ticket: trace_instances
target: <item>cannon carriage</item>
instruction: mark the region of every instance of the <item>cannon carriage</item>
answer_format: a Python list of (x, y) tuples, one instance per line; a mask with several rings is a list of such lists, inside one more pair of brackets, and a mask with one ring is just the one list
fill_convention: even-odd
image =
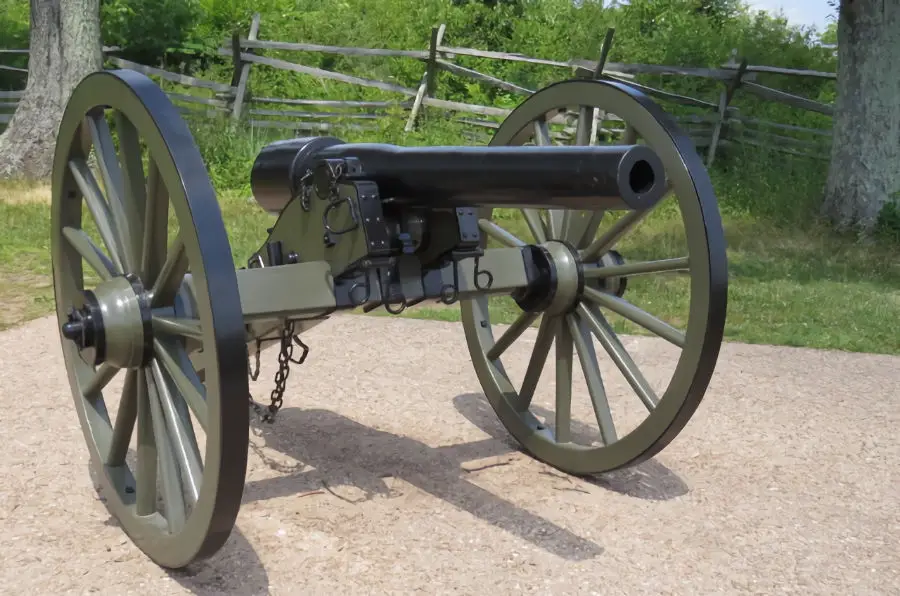
[[(249, 175), (255, 201), (277, 219), (242, 267), (236, 266), (216, 194), (188, 127), (162, 90), (146, 76), (120, 69), (91, 74), (73, 91), (60, 127), (53, 174), (51, 242), (56, 305), (61, 344), (77, 413), (106, 504), (135, 544), (159, 565), (177, 569), (216, 552), (228, 538), (239, 510), (246, 471), (251, 417), (272, 422), (283, 400), (289, 367), (308, 356), (302, 333), (340, 311), (384, 309), (394, 314), (421, 304), (459, 302), (470, 357), (486, 398), (507, 430), (534, 457), (570, 474), (595, 474), (637, 464), (661, 451), (684, 427), (704, 396), (718, 356), (726, 314), (727, 270), (723, 233), (712, 185), (691, 141), (655, 103), (627, 85), (606, 81), (574, 80), (555, 83), (529, 96), (507, 117), (487, 147), (408, 147), (317, 137), (277, 141), (262, 149)], [(603, 312), (617, 314), (679, 348), (672, 378), (662, 392), (654, 391)], [(617, 247), (645, 218), (666, 202), (679, 209), (686, 253), (653, 260), (632, 259)], [(688, 315), (677, 326), (628, 301), (629, 277), (674, 274), (689, 277)], [(622, 374), (647, 416), (625, 434), (616, 427), (604, 387), (594, 340)], [(251, 398), (248, 383), (257, 373), (251, 363), (267, 341), (277, 344), (279, 368), (270, 405)], [(572, 431), (572, 380), (576, 362), (587, 385), (596, 422), (596, 435), (586, 439)], [(506, 350), (534, 324), (538, 331), (524, 378), (518, 383), (503, 366)], [(615, 114), (626, 123), (618, 144), (591, 145), (589, 113), (596, 108)], [(555, 363), (555, 411), (548, 418), (532, 411), (535, 390), (552, 350)], [(555, 114), (574, 108), (580, 115), (574, 145), (553, 144), (547, 123)], [(502, 331), (493, 320), (489, 302), (498, 295), (512, 298), (520, 314)], [(532, 238), (522, 238), (504, 228), (494, 209), (519, 209)]]

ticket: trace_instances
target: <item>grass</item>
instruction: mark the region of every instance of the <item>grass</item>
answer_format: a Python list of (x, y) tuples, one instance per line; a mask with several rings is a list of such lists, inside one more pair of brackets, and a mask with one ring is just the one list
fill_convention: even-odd
[[(893, 323), (900, 320), (900, 262), (897, 258), (897, 245), (888, 241), (864, 245), (838, 236), (812, 224), (798, 229), (726, 210), (723, 215), (728, 245), (730, 280), (726, 339), (733, 341), (893, 354), (900, 354), (900, 338)], [(53, 311), (53, 294), (50, 276), (48, 189), (19, 183), (0, 185), (0, 299), (5, 306), (0, 312), (0, 328), (7, 328)], [(245, 192), (226, 192), (220, 198), (236, 265), (242, 265), (259, 246), (274, 218), (262, 212)], [(661, 208), (619, 246), (627, 258), (638, 259), (687, 255), (677, 209)], [(642, 276), (630, 279), (626, 298), (673, 324), (685, 323), (689, 279), (684, 276)], [(459, 319), (459, 308), (425, 303), (400, 316), (453, 321)], [(510, 298), (496, 298), (491, 305), (496, 322), (512, 322), (519, 312)], [(499, 223), (524, 239), (529, 237), (523, 222), (510, 211), (498, 212)], [(617, 330), (636, 334), (642, 331), (622, 319), (610, 318)]]
[(53, 294), (49, 253), (49, 194), (44, 186), (15, 183), (0, 184), (0, 305), (0, 330), (53, 311)]

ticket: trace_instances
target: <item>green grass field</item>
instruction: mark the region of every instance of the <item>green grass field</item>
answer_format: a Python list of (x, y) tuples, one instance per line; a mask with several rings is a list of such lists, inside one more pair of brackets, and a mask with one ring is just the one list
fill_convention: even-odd
[[(801, 230), (779, 226), (772, 222), (725, 212), (723, 216), (729, 256), (730, 284), (726, 338), (731, 341), (797, 346), (865, 352), (900, 354), (900, 335), (895, 331), (900, 317), (900, 262), (897, 245), (887, 242), (860, 244), (811, 226)], [(0, 187), (0, 301), (0, 329), (53, 312), (53, 298), (49, 252), (49, 214), (47, 190), (15, 184)], [(245, 194), (225, 193), (220, 198), (236, 264), (243, 265), (264, 239), (265, 230), (275, 219), (263, 213)], [(687, 255), (678, 249), (683, 241), (677, 210), (662, 208), (619, 245), (626, 258), (674, 257)], [(679, 275), (631, 278), (626, 298), (677, 326), (686, 312), (688, 279)], [(457, 321), (459, 308), (422, 304), (400, 316)], [(495, 299), (494, 312), (497, 321), (511, 322), (518, 313), (510, 298)], [(508, 211), (497, 214), (502, 225), (524, 239), (529, 237), (525, 225)], [(624, 321), (611, 319), (620, 331), (635, 333), (639, 330)]]

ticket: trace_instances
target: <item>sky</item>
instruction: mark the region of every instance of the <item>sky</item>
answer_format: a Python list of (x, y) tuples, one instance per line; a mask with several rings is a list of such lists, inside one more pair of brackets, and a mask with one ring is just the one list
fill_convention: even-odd
[(826, 0), (744, 0), (754, 9), (765, 10), (774, 14), (781, 10), (790, 23), (800, 25), (815, 25), (820, 32), (824, 30), (828, 23), (827, 18), (833, 11)]
[[(773, 15), (781, 11), (791, 24), (813, 26), (817, 28), (819, 32), (823, 32), (829, 22), (828, 18), (833, 12), (827, 0), (743, 0), (753, 9), (765, 10)], [(604, 0), (604, 4), (608, 4), (610, 0)]]

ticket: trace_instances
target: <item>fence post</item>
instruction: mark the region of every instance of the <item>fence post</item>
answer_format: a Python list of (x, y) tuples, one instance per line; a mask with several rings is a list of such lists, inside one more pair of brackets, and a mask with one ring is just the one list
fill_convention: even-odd
[(615, 28), (608, 28), (601, 50), (601, 53), (596, 67), (594, 73), (594, 78), (598, 79), (602, 77), (603, 70), (609, 54), (615, 33)]
[[(581, 106), (579, 116), (579, 121), (588, 119), (588, 113), (590, 112), (591, 127), (587, 138), (576, 138), (576, 144), (587, 144), (592, 145), (596, 144), (600, 122), (605, 119), (605, 113), (601, 114), (600, 108), (592, 108)], [(604, 69), (615, 33), (615, 28), (608, 28), (601, 48), (601, 52), (596, 66), (590, 78), (597, 80), (602, 79)], [(576, 129), (576, 136), (578, 131), (580, 129)]]
[[(232, 108), (232, 118), (235, 122), (240, 120), (243, 104), (245, 100), (247, 86), (249, 78), (251, 63), (245, 62), (241, 59), (241, 49), (240, 40), (237, 31), (235, 31), (232, 38), (232, 44), (233, 60), (235, 69), (232, 81), (232, 87), (236, 87)], [(252, 20), (250, 30), (247, 39), (253, 41), (257, 40), (260, 23), (260, 13), (255, 13)], [(247, 52), (252, 53), (252, 49), (248, 47)]]
[(408, 120), (405, 127), (405, 131), (409, 132), (414, 129), (416, 122), (424, 97), (433, 95), (436, 86), (437, 66), (436, 60), (438, 47), (441, 43), (446, 27), (445, 23), (440, 26), (432, 29), (431, 39), (429, 51), (429, 56), (426, 62), (426, 69), (421, 80)]
[(707, 167), (711, 167), (714, 161), (718, 145), (720, 141), (725, 123), (727, 119), (728, 107), (732, 99), (735, 92), (740, 85), (747, 68), (748, 63), (746, 59), (743, 59), (738, 68), (735, 77), (729, 81), (726, 87), (721, 94), (718, 109), (718, 118), (714, 127), (707, 157)]

